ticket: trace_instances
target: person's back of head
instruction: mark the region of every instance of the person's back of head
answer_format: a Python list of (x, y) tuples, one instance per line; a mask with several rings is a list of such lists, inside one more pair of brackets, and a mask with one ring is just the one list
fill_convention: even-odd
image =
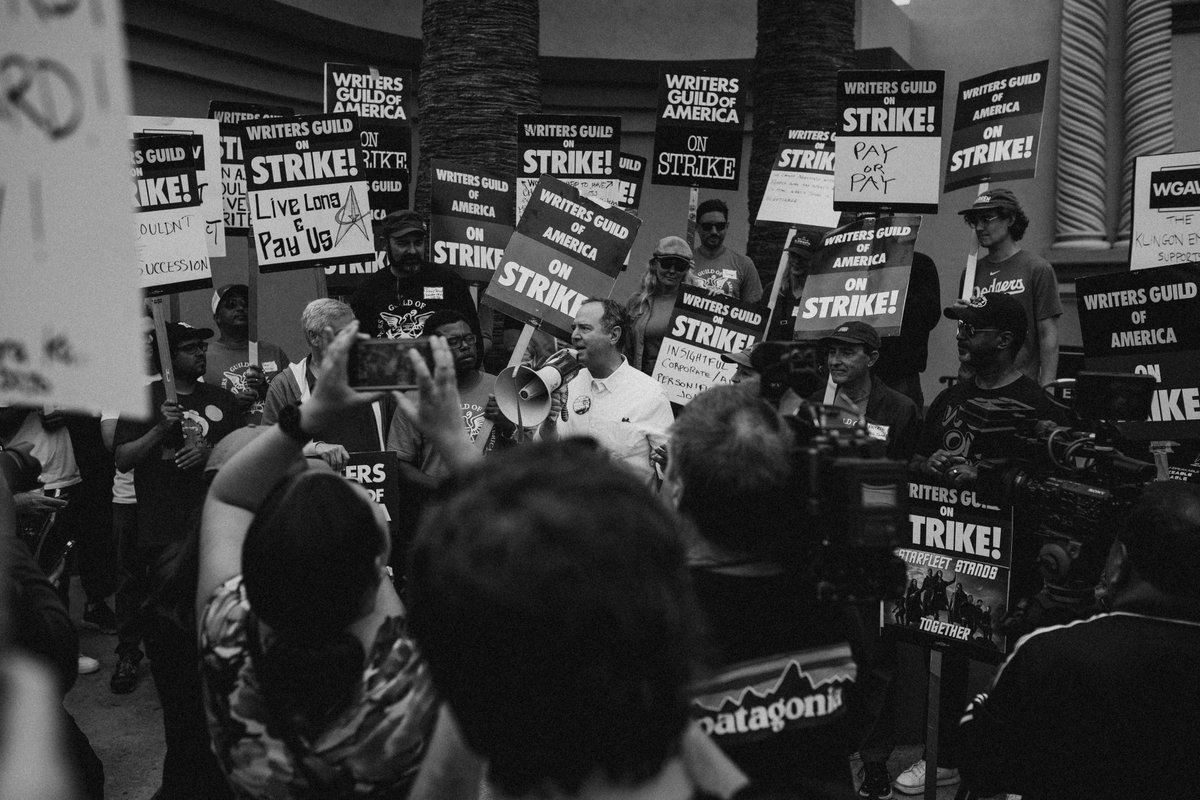
[(1133, 507), (1118, 540), (1125, 550), (1126, 564), (1136, 578), (1147, 582), (1168, 596), (1191, 601), (1200, 601), (1200, 583), (1195, 578), (1200, 572), (1200, 486), (1178, 481), (1162, 481), (1149, 484)]
[(684, 561), (678, 518), (647, 492), (640, 482), (588, 443), (577, 440), (533, 445), (504, 453), (462, 483), (465, 487), (428, 515), (413, 547), (410, 572), (411, 627), (437, 686), (456, 718), (470, 747), (488, 760), (490, 782), (513, 797), (552, 788), (574, 795), (590, 779), (634, 786), (656, 775), (675, 751), (687, 720), (686, 693), (692, 677), (700, 625)]
[(773, 555), (797, 516), (789, 512), (794, 501), (792, 455), (794, 438), (784, 419), (748, 386), (718, 386), (701, 393), (688, 404), (671, 429), (668, 457), (669, 478), (680, 485), (677, 508), (693, 522), (700, 535), (725, 549), (743, 553)]

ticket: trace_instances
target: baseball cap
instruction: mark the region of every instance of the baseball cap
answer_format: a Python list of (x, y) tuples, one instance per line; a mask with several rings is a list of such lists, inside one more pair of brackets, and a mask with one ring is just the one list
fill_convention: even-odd
[(851, 320), (840, 325), (833, 331), (821, 338), (821, 343), (833, 341), (864, 345), (868, 351), (877, 351), (880, 346), (880, 338), (873, 326), (858, 320)]
[(212, 299), (212, 313), (215, 315), (221, 301), (225, 296), (231, 292), (236, 294), (240, 294), (248, 300), (249, 294), (249, 288), (247, 284), (234, 283), (226, 284), (215, 290)]
[(959, 211), (958, 215), (964, 215), (975, 211), (987, 209), (997, 209), (1007, 211), (1018, 211), (1022, 208), (1015, 196), (1010, 190), (1003, 188), (996, 188), (980, 194), (975, 200), (970, 208)]
[(810, 253), (818, 249), (820, 237), (810, 232), (797, 232), (788, 247), (788, 252), (800, 254), (805, 254)]
[(955, 305), (944, 309), (944, 315), (948, 318), (966, 322), (976, 328), (994, 328), (1001, 331), (1019, 332), (1023, 335), (1026, 331), (1027, 321), (1026, 313), (1020, 302), (1011, 295), (1001, 292), (987, 292), (973, 299), (966, 305)]
[[(214, 331), (208, 328), (197, 328), (181, 323), (165, 322), (169, 348), (174, 351), (183, 342), (195, 340), (206, 340), (213, 337)], [(156, 334), (154, 334), (155, 342), (157, 342)]]
[(660, 259), (670, 257), (679, 258), (688, 261), (690, 265), (693, 261), (692, 249), (683, 238), (676, 236), (666, 236), (658, 242), (653, 253), (653, 257)]
[(721, 354), (720, 358), (723, 362), (735, 364), (748, 368), (754, 369), (751, 358), (753, 352), (756, 346), (753, 346), (736, 353), (730, 354)]
[(406, 209), (392, 212), (385, 217), (382, 226), (384, 236), (401, 235), (415, 231), (426, 235), (426, 226), (420, 214), (413, 210)]

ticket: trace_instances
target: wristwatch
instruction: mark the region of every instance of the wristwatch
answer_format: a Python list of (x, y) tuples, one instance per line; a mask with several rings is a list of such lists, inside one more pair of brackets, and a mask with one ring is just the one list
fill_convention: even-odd
[(314, 437), (302, 429), (301, 422), (300, 403), (296, 402), (285, 406), (280, 409), (278, 416), (278, 428), (286, 435), (302, 446), (308, 443)]

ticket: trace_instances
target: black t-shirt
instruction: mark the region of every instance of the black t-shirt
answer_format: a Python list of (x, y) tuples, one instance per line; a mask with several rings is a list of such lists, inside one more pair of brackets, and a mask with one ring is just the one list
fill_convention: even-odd
[(707, 622), (712, 648), (711, 673), (698, 686), (692, 700), (692, 717), (759, 787), (800, 792), (803, 797), (840, 798), (854, 796), (847, 756), (857, 747), (857, 665), (851, 650), (845, 611), (815, 603), (815, 589), (792, 575), (742, 576), (693, 567), (694, 586)]
[(1036, 382), (1022, 374), (1018, 379), (1007, 385), (994, 389), (982, 389), (972, 380), (961, 381), (940, 393), (929, 407), (915, 453), (926, 457), (941, 449), (953, 455), (973, 458), (1006, 455), (1002, 453), (991, 454), (978, 452), (978, 448), (972, 449), (974, 433), (963, 413), (964, 406), (973, 399), (1010, 399), (1032, 407), (1037, 420), (1049, 419), (1063, 425), (1069, 420), (1066, 411), (1051, 400)]
[(371, 275), (355, 292), (349, 303), (360, 322), (362, 331), (376, 338), (415, 338), (424, 335), (425, 322), (434, 312), (443, 309), (453, 309), (462, 314), (477, 337), (481, 335), (477, 311), (466, 282), (445, 268), (427, 263), (415, 275), (395, 276), (387, 266)]

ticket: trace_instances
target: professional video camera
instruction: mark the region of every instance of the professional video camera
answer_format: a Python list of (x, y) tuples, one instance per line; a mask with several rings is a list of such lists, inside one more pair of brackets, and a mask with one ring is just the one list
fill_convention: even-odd
[[(845, 422), (843, 409), (801, 402), (795, 414), (786, 416), (795, 436), (795, 496), (802, 518), (802, 533), (798, 543), (802, 561), (812, 569), (821, 599), (832, 602), (877, 600), (899, 596), (904, 587), (905, 564), (893, 554), (907, 525), (907, 464), (885, 458), (886, 443), (870, 437), (865, 424)], [(777, 408), (788, 389), (801, 399), (807, 397), (827, 384), (818, 368), (817, 347), (799, 342), (763, 342), (752, 353), (752, 364), (761, 373), (760, 394)]]
[[(1017, 511), (1013, 572), (1015, 601), (1003, 625), (1009, 634), (1021, 634), (1038, 627), (1085, 616), (1096, 610), (1096, 588), (1115, 534), (1156, 469), (1153, 464), (1126, 456), (1117, 446), (1127, 446), (1117, 423), (1148, 418), (1154, 383), (1152, 376), (1081, 372), (1065, 396), (1077, 421), (1071, 428), (1035, 418), (1029, 406), (1010, 400), (973, 400), (963, 411), (976, 431), (971, 450), (986, 456), (977, 464), (976, 494), (986, 502), (1011, 503)], [(1037, 570), (1021, 566), (1035, 562)]]

